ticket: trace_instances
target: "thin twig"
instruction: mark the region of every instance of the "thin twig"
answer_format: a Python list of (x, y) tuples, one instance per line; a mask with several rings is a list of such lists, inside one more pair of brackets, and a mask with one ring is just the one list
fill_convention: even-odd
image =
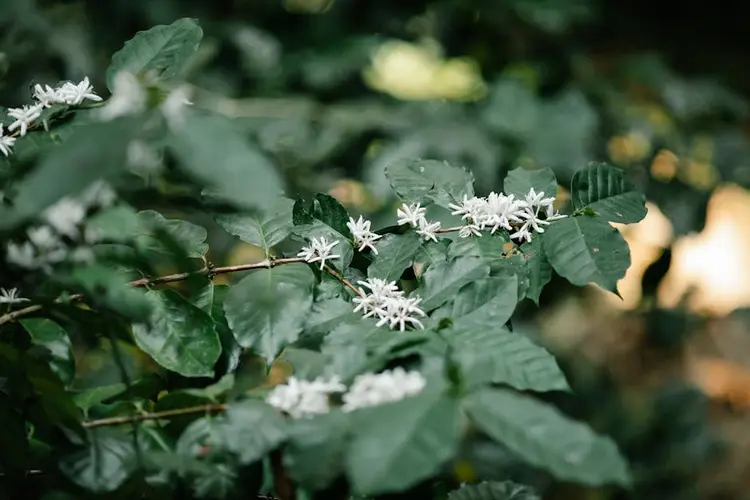
[(87, 421), (82, 423), (83, 428), (94, 428), (98, 427), (119, 425), (138, 422), (154, 420), (175, 418), (192, 414), (207, 413), (221, 413), (227, 411), (228, 407), (226, 404), (209, 404), (199, 406), (176, 409), (159, 412), (125, 416), (113, 417)]
[(437, 229), (435, 232), (438, 233), (447, 233), (452, 232), (459, 231), (465, 226), (456, 226), (454, 227), (450, 227)]
[(340, 274), (328, 266), (324, 266), (324, 270), (330, 275), (352, 290), (355, 294), (359, 296), (363, 296), (362, 292)]

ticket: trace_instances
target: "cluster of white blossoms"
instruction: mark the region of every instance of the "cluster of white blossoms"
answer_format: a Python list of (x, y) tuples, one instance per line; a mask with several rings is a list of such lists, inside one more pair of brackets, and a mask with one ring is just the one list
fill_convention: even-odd
[(403, 225), (408, 224), (417, 229), (417, 233), (426, 241), (432, 241), (437, 242), (437, 234), (440, 229), (441, 223), (428, 221), (425, 217), (426, 211), (419, 203), (409, 204), (403, 203), (401, 207), (397, 209), (398, 225)]
[(448, 206), (453, 210), (452, 215), (461, 215), (466, 222), (459, 232), (459, 237), (481, 236), (483, 230), (490, 230), (492, 235), (499, 229), (506, 229), (510, 234), (511, 239), (531, 241), (533, 232), (544, 233), (544, 226), (549, 225), (551, 221), (567, 217), (554, 211), (554, 197), (544, 197), (544, 192), (537, 193), (532, 187), (524, 199), (517, 199), (512, 195), (492, 192), (486, 197), (465, 197), (460, 204), (452, 204)]
[(286, 413), (293, 418), (309, 417), (330, 411), (330, 395), (343, 393), (341, 410), (346, 412), (401, 400), (420, 393), (426, 385), (424, 377), (417, 371), (406, 372), (402, 367), (377, 373), (366, 373), (356, 377), (348, 391), (338, 376), (327, 378), (319, 377), (312, 381), (301, 380), (291, 376), (285, 384), (278, 385), (266, 396), (266, 403)]
[(0, 304), (17, 304), (30, 301), (28, 299), (20, 296), (17, 288), (6, 289), (4, 288), (0, 288)]
[(66, 82), (56, 88), (38, 84), (34, 86), (33, 97), (36, 102), (32, 105), (28, 105), (18, 108), (10, 108), (7, 112), (8, 116), (14, 120), (7, 128), (7, 132), (0, 123), (0, 153), (7, 157), (12, 153), (12, 149), (17, 138), (25, 136), (29, 129), (35, 126), (35, 122), (41, 117), (43, 110), (57, 104), (72, 106), (81, 105), (85, 100), (102, 101), (101, 97), (96, 94), (87, 77), (79, 83)]
[(374, 245), (375, 241), (381, 238), (381, 236), (371, 231), (371, 221), (365, 219), (360, 215), (356, 221), (354, 218), (350, 217), (347, 226), (351, 232), (356, 245), (359, 245), (358, 249), (360, 252), (367, 248), (369, 248), (376, 256), (378, 252)]
[(321, 236), (320, 238), (311, 238), (309, 245), (303, 247), (296, 256), (303, 258), (306, 262), (311, 263), (320, 262), (320, 271), (324, 269), (327, 260), (332, 260), (340, 257), (340, 255), (332, 253), (335, 246), (339, 244), (339, 240), (335, 240), (329, 243), (325, 237)]
[(352, 299), (355, 304), (354, 312), (361, 312), (365, 318), (370, 317), (378, 318), (377, 326), (382, 326), (386, 324), (391, 328), (398, 327), (400, 331), (404, 331), (407, 324), (424, 329), (424, 324), (416, 317), (425, 317), (426, 313), (418, 306), (422, 299), (418, 296), (405, 297), (403, 291), (399, 290), (395, 281), (391, 282), (376, 278), (369, 278), (363, 281), (358, 281), (359, 285), (369, 290), (369, 292), (359, 287), (359, 296)]
[(99, 234), (90, 228), (84, 228), (83, 223), (90, 208), (103, 208), (111, 205), (116, 200), (116, 195), (110, 186), (104, 181), (97, 181), (89, 186), (78, 198), (64, 197), (43, 212), (42, 217), (45, 223), (28, 229), (27, 234), (28, 239), (22, 243), (8, 242), (6, 257), (8, 262), (22, 268), (50, 270), (52, 265), (68, 260), (78, 263), (89, 263), (93, 257), (91, 249), (85, 246), (72, 247), (63, 237), (74, 243), (81, 241), (89, 245), (99, 241)]

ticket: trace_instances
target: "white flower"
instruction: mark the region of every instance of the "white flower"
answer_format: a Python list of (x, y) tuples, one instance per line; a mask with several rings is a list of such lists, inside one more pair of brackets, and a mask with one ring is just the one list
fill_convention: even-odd
[(100, 120), (105, 121), (109, 121), (119, 117), (136, 114), (140, 113), (146, 109), (147, 101), (147, 96), (145, 90), (136, 76), (127, 72), (121, 71), (115, 75), (113, 82), (113, 95), (99, 111), (98, 115)]
[(94, 182), (82, 193), (81, 198), (82, 203), (87, 206), (93, 206), (103, 208), (111, 205), (116, 199), (117, 195), (108, 183), (102, 180), (98, 180)]
[(481, 237), (482, 235), (480, 226), (473, 224), (468, 224), (464, 226), (459, 230), (459, 238), (465, 238), (475, 236)]
[(2, 152), (4, 156), (8, 157), (12, 152), (12, 148), (16, 140), (16, 137), (7, 136), (3, 135), (3, 126), (4, 125), (0, 124), (0, 152)]
[(347, 226), (351, 232), (356, 244), (359, 245), (358, 251), (362, 252), (365, 248), (370, 248), (373, 253), (377, 255), (377, 250), (373, 244), (378, 239), (382, 236), (375, 233), (370, 230), (371, 222), (360, 216), (358, 220), (356, 220), (350, 217)]
[(16, 304), (30, 301), (29, 299), (18, 296), (18, 292), (17, 288), (12, 288), (8, 290), (4, 288), (0, 288), (0, 304)]
[(64, 98), (60, 93), (58, 89), (54, 89), (48, 85), (42, 87), (39, 83), (34, 86), (33, 98), (37, 100), (38, 104), (44, 108), (48, 108), (55, 104), (64, 102)]
[(375, 326), (381, 326), (388, 323), (391, 328), (398, 326), (400, 331), (404, 331), (407, 323), (413, 326), (417, 326), (421, 329), (425, 329), (423, 323), (414, 316), (417, 315), (423, 317), (427, 316), (422, 309), (418, 307), (422, 299), (417, 296), (412, 297), (404, 297), (390, 298), (385, 300), (383, 306), (385, 312)]
[(337, 376), (326, 379), (319, 377), (312, 381), (301, 380), (291, 376), (285, 384), (276, 386), (266, 397), (266, 403), (288, 414), (294, 418), (308, 417), (317, 414), (327, 413), (329, 409), (329, 394), (345, 392), (346, 388)]
[(355, 304), (354, 312), (362, 312), (363, 317), (378, 317), (377, 327), (388, 324), (391, 329), (398, 326), (400, 331), (404, 331), (407, 324), (424, 329), (424, 326), (416, 316), (425, 317), (426, 313), (418, 306), (422, 299), (417, 296), (404, 297), (403, 291), (399, 290), (395, 281), (391, 282), (376, 278), (369, 278), (364, 281), (359, 281), (358, 284), (370, 290), (368, 294), (363, 288), (359, 288), (360, 296), (353, 299)]
[(436, 231), (440, 229), (441, 223), (439, 222), (434, 222), (432, 223), (423, 218), (419, 219), (419, 228), (417, 231), (418, 234), (423, 237), (425, 241), (433, 240), (434, 242), (438, 242)]
[(367, 373), (357, 376), (349, 390), (343, 397), (342, 411), (348, 412), (362, 408), (375, 406), (386, 403), (395, 402), (420, 393), (426, 385), (426, 381), (421, 373), (414, 371), (408, 372), (400, 367), (378, 373)]
[(413, 227), (418, 227), (420, 219), (424, 219), (426, 211), (425, 208), (421, 207), (419, 203), (408, 205), (404, 202), (401, 207), (402, 208), (397, 209), (398, 225), (410, 224)]
[(76, 263), (91, 264), (94, 260), (94, 254), (91, 248), (85, 247), (76, 247), (69, 255), (70, 260)]
[(74, 199), (66, 197), (61, 199), (56, 203), (48, 208), (44, 212), (44, 216), (47, 222), (59, 233), (74, 238), (78, 233), (78, 226), (84, 218), (86, 213), (86, 209), (81, 203)]
[(186, 86), (181, 86), (171, 91), (160, 107), (161, 111), (170, 127), (176, 128), (184, 122), (185, 108), (193, 104), (189, 99), (190, 95), (190, 89)]
[(325, 237), (321, 236), (320, 238), (312, 238), (310, 246), (303, 247), (297, 255), (305, 259), (305, 261), (309, 263), (320, 262), (320, 271), (324, 269), (326, 260), (332, 260), (340, 257), (340, 255), (331, 254), (333, 247), (339, 244), (338, 240), (328, 243)]
[(57, 91), (58, 96), (68, 105), (79, 105), (86, 99), (98, 102), (103, 100), (101, 97), (94, 93), (93, 87), (90, 82), (87, 76), (80, 83), (76, 84), (69, 82), (67, 82), (60, 87)]
[(156, 150), (143, 140), (134, 140), (129, 143), (126, 153), (126, 158), (127, 166), (132, 170), (143, 175), (156, 174), (162, 169), (163, 164), (162, 159)]
[(26, 133), (29, 127), (32, 126), (34, 121), (40, 117), (42, 109), (41, 105), (38, 104), (33, 106), (27, 105), (21, 108), (12, 108), (7, 111), (8, 115), (16, 120), (12, 124), (8, 126), (8, 130), (12, 132), (18, 128), (20, 136), (25, 136)]
[(525, 202), (528, 206), (533, 207), (540, 207), (551, 206), (554, 202), (554, 197), (548, 198), (544, 198), (544, 192), (536, 193), (535, 188), (531, 187), (525, 198)]
[(567, 215), (554, 211), (554, 208), (552, 204), (551, 204), (547, 206), (546, 211), (546, 220), (548, 221), (552, 221), (562, 219), (567, 217)]
[(12, 264), (29, 269), (37, 268), (38, 263), (34, 247), (31, 243), (28, 241), (21, 245), (13, 243), (9, 243), (7, 247), (7, 261)]
[(50, 250), (59, 246), (61, 242), (50, 226), (44, 225), (36, 228), (28, 229), (27, 234), (29, 239), (38, 250)]

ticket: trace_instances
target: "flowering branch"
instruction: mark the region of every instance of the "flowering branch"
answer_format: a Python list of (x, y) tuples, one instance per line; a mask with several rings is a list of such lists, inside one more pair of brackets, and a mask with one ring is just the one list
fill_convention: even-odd
[(95, 420), (86, 421), (81, 424), (85, 428), (92, 428), (108, 426), (112, 426), (145, 421), (176, 418), (181, 416), (204, 413), (224, 413), (229, 407), (225, 404), (215, 404), (217, 403), (190, 407), (182, 408), (158, 412), (106, 418)]
[[(306, 262), (305, 258), (289, 258), (268, 259), (255, 263), (218, 267), (207, 266), (197, 271), (178, 273), (152, 278), (143, 278), (132, 281), (128, 284), (137, 287), (143, 287), (183, 281), (195, 276), (207, 276), (211, 280), (214, 276), (258, 269), (266, 269), (286, 264)], [(35, 313), (44, 307), (40, 304), (35, 304), (8, 313), (0, 316), (0, 325), (11, 322), (25, 316)], [(360, 291), (350, 282), (333, 269), (326, 265), (323, 270), (346, 286), (356, 294), (361, 296)], [(65, 300), (74, 301), (82, 299), (85, 295), (79, 294), (69, 295)], [(58, 298), (55, 302), (59, 303), (64, 299)]]

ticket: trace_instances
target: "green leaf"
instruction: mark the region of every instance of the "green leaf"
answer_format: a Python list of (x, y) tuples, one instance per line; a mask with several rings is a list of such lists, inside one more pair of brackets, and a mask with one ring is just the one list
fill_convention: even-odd
[(111, 63), (106, 72), (107, 86), (109, 90), (113, 91), (113, 82), (115, 75), (121, 71), (125, 71), (138, 75), (150, 70), (157, 70), (161, 81), (167, 81), (179, 75), (190, 59), (196, 52), (203, 36), (202, 30), (195, 20), (185, 18), (180, 19), (169, 25), (159, 25), (145, 31), (140, 31), (117, 52), (113, 55)]
[(518, 302), (518, 280), (516, 276), (510, 275), (509, 276), (484, 278), (472, 282), (461, 289), (455, 297), (449, 315), (453, 320), (454, 328), (476, 328), (491, 324), (500, 327), (508, 321), (513, 313)]
[(590, 485), (601, 485), (611, 483), (627, 486), (630, 481), (629, 467), (611, 439), (595, 434), (588, 426), (570, 419), (551, 406), (531, 398), (505, 390), (487, 388), (470, 395), (465, 401), (467, 411), (478, 427), (492, 438), (506, 446), (532, 465), (548, 470), (558, 479)]
[(87, 220), (87, 228), (96, 232), (102, 240), (120, 242), (128, 241), (136, 236), (139, 230), (139, 215), (133, 208), (125, 204), (118, 204), (98, 212)]
[[(13, 155), (15, 160), (22, 162), (30, 161), (47, 154), (61, 144), (53, 138), (53, 135), (48, 132), (42, 130), (29, 132), (24, 136), (17, 139), (13, 147)], [(41, 122), (42, 117), (38, 118)]]
[(557, 194), (557, 181), (553, 171), (549, 168), (537, 169), (528, 169), (521, 167), (517, 167), (509, 172), (504, 181), (504, 192), (508, 195), (515, 195), (517, 198), (524, 199), (532, 187), (538, 194), (543, 192), (546, 197), (555, 197)]
[(315, 278), (311, 269), (306, 264), (290, 264), (268, 269), (259, 270), (244, 278), (236, 285), (230, 288), (224, 303), (224, 309), (228, 323), (240, 345), (247, 348), (254, 348), (270, 364), (285, 346), (295, 341), (301, 332), (312, 303)]
[(232, 373), (238, 368), (242, 352), (242, 347), (238, 344), (226, 319), (223, 305), (230, 287), (225, 285), (219, 285), (211, 284), (212, 293), (210, 306), (206, 303), (204, 303), (205, 310), (208, 312), (214, 321), (221, 345), (221, 354), (216, 364), (217, 374)]
[(130, 285), (125, 274), (114, 269), (107, 268), (102, 265), (95, 264), (90, 266), (76, 268), (68, 275), (61, 276), (60, 281), (66, 284), (79, 286), (84, 290), (94, 304), (103, 305), (130, 318), (138, 319), (146, 317), (151, 313), (151, 305), (143, 290)]
[(537, 126), (539, 115), (539, 105), (537, 97), (529, 87), (517, 79), (513, 78), (501, 78), (493, 87), (482, 116), (484, 120), (491, 129), (499, 133), (508, 135), (521, 140), (528, 139)]
[(542, 235), (542, 247), (551, 265), (558, 274), (577, 286), (583, 286), (594, 282), (606, 290), (617, 293), (617, 283), (625, 274), (631, 263), (629, 247), (618, 230), (599, 218), (584, 216), (582, 217), (571, 217), (551, 223)]
[(268, 258), (272, 248), (283, 241), (290, 234), (292, 227), (292, 208), (295, 202), (286, 198), (282, 198), (268, 210), (250, 215), (240, 214), (224, 214), (216, 216), (216, 221), (229, 233), (237, 236), (243, 241), (262, 248)]
[(50, 367), (65, 385), (70, 384), (75, 376), (75, 360), (71, 342), (65, 330), (56, 323), (49, 319), (45, 318), (21, 319), (21, 324), (28, 332), (34, 344), (46, 348), (51, 354)]
[(645, 206), (646, 198), (628, 179), (624, 171), (604, 163), (592, 163), (575, 173), (571, 182), (571, 196), (574, 208), (578, 210), (586, 208), (592, 209), (604, 219), (608, 221), (620, 223), (634, 223), (643, 219), (647, 213)]
[(0, 229), (8, 229), (28, 218), (38, 215), (45, 209), (65, 196), (79, 194), (96, 180), (110, 178), (123, 167), (126, 160), (126, 149), (133, 136), (139, 129), (139, 121), (132, 119), (122, 119), (109, 122), (86, 125), (80, 128), (61, 146), (52, 150), (29, 175), (18, 184), (13, 209), (0, 208)]
[(225, 415), (226, 419), (223, 423), (222, 428), (226, 440), (227, 448), (237, 454), (241, 463), (246, 464), (260, 460), (269, 452), (277, 448), (287, 437), (286, 422), (279, 412), (262, 401), (254, 400), (245, 401), (231, 404)]
[(500, 323), (488, 321), (485, 325), (476, 324), (466, 328), (453, 328), (445, 332), (445, 336), (453, 347), (454, 359), (461, 369), (463, 382), (468, 388), (488, 383), (505, 384), (519, 390), (529, 390), (542, 392), (551, 391), (569, 391), (569, 386), (555, 359), (547, 350), (535, 344), (524, 335), (509, 331)]
[(393, 403), (357, 410), (351, 414), (353, 436), (348, 448), (345, 465), (349, 480), (357, 493), (370, 495), (405, 490), (421, 481), (434, 476), (446, 462), (455, 456), (461, 438), (462, 418), (457, 402), (438, 391), (426, 391), (419, 395)]
[(207, 236), (207, 231), (202, 227), (184, 220), (174, 219), (167, 219), (158, 212), (151, 210), (138, 212), (139, 235), (136, 239), (137, 246), (147, 250), (168, 255), (172, 253), (157, 237), (158, 231), (165, 231), (185, 252), (188, 257), (200, 258), (208, 251)]
[(85, 413), (94, 406), (123, 393), (127, 390), (127, 386), (123, 382), (109, 385), (90, 388), (75, 394), (73, 398), (74, 403)]
[(293, 224), (300, 225), (312, 224), (316, 219), (330, 227), (348, 239), (351, 235), (350, 231), (347, 225), (349, 218), (347, 210), (333, 197), (327, 194), (321, 193), (316, 193), (313, 199), (296, 199), (293, 209)]
[(472, 173), (463, 168), (452, 166), (445, 162), (433, 160), (404, 160), (396, 161), (387, 167), (385, 173), (397, 195), (409, 202), (434, 203), (447, 208), (449, 204), (462, 200), (464, 196), (474, 197), (473, 181), (474, 181)]
[(452, 242), (448, 248), (447, 257), (452, 260), (463, 257), (477, 257), (481, 258), (489, 264), (492, 272), (505, 266), (504, 262), (508, 257), (504, 247), (510, 240), (503, 232), (498, 232), (494, 234), (484, 234), (480, 237), (458, 238)]
[(456, 490), (448, 494), (447, 500), (541, 500), (541, 498), (531, 487), (515, 483), (511, 481), (488, 481), (477, 484), (467, 484)]
[(326, 300), (314, 303), (305, 323), (304, 330), (308, 333), (312, 334), (330, 331), (340, 324), (350, 322), (355, 322), (361, 318), (361, 314), (353, 312), (353, 304), (349, 301), (345, 300), (339, 296)]
[(408, 268), (414, 261), (418, 252), (422, 247), (422, 242), (420, 237), (415, 231), (410, 231), (401, 235), (391, 234), (386, 235), (376, 242), (378, 254), (371, 256), (373, 260), (367, 270), (368, 277), (373, 278), (373, 277), (383, 279), (389, 281), (399, 280), (404, 270)]
[(335, 410), (326, 414), (318, 415), (308, 419), (293, 420), (290, 425), (288, 442), (284, 450), (284, 465), (291, 478), (302, 486), (312, 490), (320, 490), (325, 488), (342, 473), (344, 458), (349, 430), (349, 420), (346, 415), (340, 411)]
[(88, 434), (89, 439), (86, 448), (63, 458), (59, 465), (62, 472), (71, 480), (78, 485), (93, 493), (108, 493), (117, 490), (134, 471), (136, 464), (133, 440), (127, 433), (116, 430), (103, 428), (90, 430)]
[(529, 274), (529, 286), (526, 291), (525, 296), (531, 299), (538, 305), (540, 296), (544, 287), (549, 283), (552, 278), (552, 267), (545, 255), (542, 242), (542, 238), (536, 237), (530, 242), (524, 243), (521, 247), (521, 251), (526, 261)]
[(331, 227), (325, 224), (319, 220), (315, 219), (309, 224), (294, 226), (292, 232), (297, 236), (305, 239), (306, 242), (314, 238), (319, 238), (324, 237), (329, 243), (335, 241), (340, 243), (333, 248), (333, 255), (340, 255), (340, 257), (332, 260), (340, 271), (347, 268), (353, 259), (354, 251), (352, 244), (348, 238)]
[(253, 209), (264, 209), (272, 207), (278, 200), (283, 191), (282, 181), (274, 165), (264, 154), (237, 131), (235, 126), (229, 119), (219, 116), (187, 116), (181, 128), (175, 132), (169, 145), (188, 175), (205, 184), (210, 188), (211, 193), (242, 208)]
[(427, 269), (422, 277), (422, 285), (414, 292), (422, 298), (421, 307), (426, 311), (437, 308), (451, 298), (465, 285), (479, 279), (487, 277), (490, 271), (489, 265), (480, 258), (472, 257), (463, 257), (451, 261), (435, 262)]
[(152, 290), (146, 294), (153, 306), (153, 312), (149, 319), (149, 323), (137, 323), (133, 325), (133, 335), (138, 346), (162, 366), (187, 377), (212, 376), (214, 366), (221, 352), (221, 346), (213, 320), (207, 313), (196, 307), (172, 290)]

